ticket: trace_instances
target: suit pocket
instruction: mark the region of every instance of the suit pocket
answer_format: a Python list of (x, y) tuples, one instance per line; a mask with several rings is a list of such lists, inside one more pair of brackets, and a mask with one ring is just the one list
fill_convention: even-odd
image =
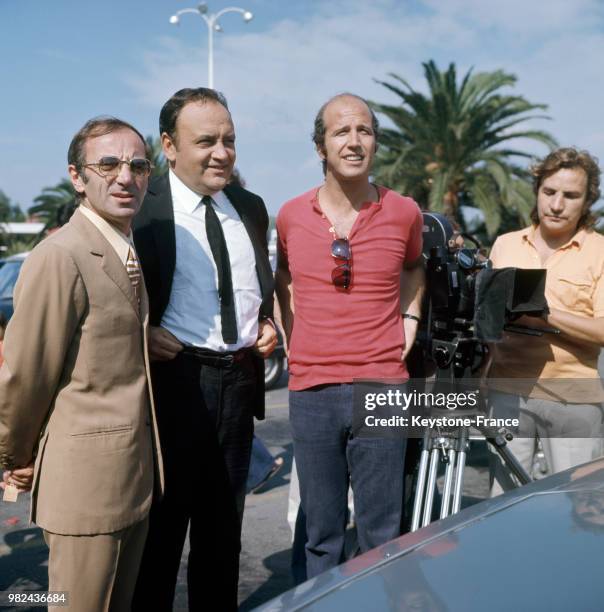
[(113, 426), (105, 428), (82, 432), (75, 433), (71, 433), (70, 436), (74, 438), (89, 437), (94, 437), (112, 435), (118, 435), (123, 433), (132, 431), (132, 425), (121, 425), (119, 426)]
[(69, 434), (72, 450), (78, 453), (81, 449), (85, 448), (91, 452), (112, 452), (130, 447), (135, 443), (133, 425), (120, 425)]
[(50, 531), (72, 535), (107, 533), (118, 530), (138, 519), (148, 505), (152, 493), (153, 475), (150, 433), (129, 427), (122, 423), (123, 427), (83, 430), (74, 434), (53, 434), (46, 445), (39, 483), (37, 512), (39, 524)]

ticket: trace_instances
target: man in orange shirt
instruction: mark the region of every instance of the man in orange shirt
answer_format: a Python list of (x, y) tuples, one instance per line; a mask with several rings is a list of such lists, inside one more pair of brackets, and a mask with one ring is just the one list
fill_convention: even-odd
[[(602, 429), (604, 392), (597, 369), (598, 356), (604, 343), (604, 238), (593, 230), (594, 220), (589, 208), (600, 198), (600, 172), (597, 162), (589, 153), (571, 148), (561, 148), (551, 153), (532, 169), (537, 203), (531, 214), (532, 227), (500, 236), (492, 247), (491, 258), (494, 267), (543, 268), (547, 270), (545, 293), (550, 312), (544, 318), (524, 317), (516, 322), (535, 328), (554, 327), (561, 333), (530, 337), (511, 333), (504, 336), (503, 341), (493, 346), (493, 358), (489, 376), (490, 400), (496, 416), (520, 414), (520, 429), (510, 448), (522, 465), (530, 472), (534, 458), (536, 435), (541, 439), (550, 471), (558, 472), (602, 455)], [(498, 461), (493, 470), (493, 475), (504, 489), (513, 484)], [(491, 493), (501, 492), (495, 484)]]

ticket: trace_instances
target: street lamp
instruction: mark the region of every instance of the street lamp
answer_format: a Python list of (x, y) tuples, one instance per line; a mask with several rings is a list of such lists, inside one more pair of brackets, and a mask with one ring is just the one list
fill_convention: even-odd
[(231, 12), (236, 12), (241, 14), (245, 23), (252, 21), (253, 15), (251, 12), (238, 7), (227, 7), (214, 14), (208, 12), (208, 7), (206, 3), (202, 2), (195, 8), (187, 8), (180, 10), (169, 18), (170, 23), (174, 25), (179, 25), (180, 21), (180, 16), (186, 13), (193, 13), (198, 15), (203, 18), (208, 28), (208, 87), (213, 89), (214, 85), (213, 68), (213, 32), (222, 32), (222, 27), (217, 23), (219, 18), (226, 13)]

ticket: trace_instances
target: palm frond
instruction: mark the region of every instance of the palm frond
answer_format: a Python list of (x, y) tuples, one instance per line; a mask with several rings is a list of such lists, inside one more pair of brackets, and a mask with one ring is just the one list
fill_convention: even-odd
[(471, 69), (459, 79), (453, 62), (442, 72), (432, 59), (422, 65), (429, 93), (424, 94), (414, 89), (406, 79), (392, 72), (388, 81), (375, 80), (398, 97), (399, 105), (370, 102), (373, 110), (389, 118), (394, 126), (382, 130), (379, 139), (380, 149), (375, 161), (374, 173), (385, 185), (417, 195), (433, 210), (449, 210), (455, 215), (458, 201), (467, 202), (484, 210), (488, 231), (493, 234), (501, 218), (501, 210), (509, 208), (513, 212), (505, 217), (527, 219), (532, 205), (527, 169), (517, 163), (519, 159), (530, 159), (533, 155), (520, 148), (506, 145), (525, 139), (540, 143), (549, 149), (557, 145), (555, 138), (546, 131), (535, 129), (522, 129), (527, 123), (549, 118), (541, 112), (547, 109), (546, 105), (532, 102), (507, 90), (516, 85), (517, 77), (502, 70), (474, 73)]

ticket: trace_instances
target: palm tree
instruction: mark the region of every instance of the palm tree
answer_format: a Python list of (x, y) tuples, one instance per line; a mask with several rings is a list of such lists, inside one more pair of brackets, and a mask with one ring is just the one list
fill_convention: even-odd
[(0, 191), (0, 252), (5, 256), (11, 254), (10, 250), (15, 240), (14, 236), (9, 233), (6, 223), (13, 222), (21, 222), (25, 221), (25, 216), (19, 205), (11, 200), (1, 189)]
[(459, 201), (480, 209), (484, 214), (487, 232), (492, 236), (501, 224), (502, 208), (506, 209), (527, 224), (534, 200), (526, 169), (515, 162), (513, 158), (531, 158), (530, 154), (518, 148), (509, 148), (508, 141), (521, 138), (538, 141), (551, 148), (557, 145), (555, 139), (547, 132), (531, 129), (515, 130), (518, 124), (546, 116), (531, 114), (537, 110), (546, 110), (546, 105), (531, 103), (521, 96), (507, 95), (499, 90), (516, 83), (516, 77), (501, 70), (473, 74), (471, 69), (458, 85), (455, 64), (451, 63), (446, 71), (440, 72), (433, 60), (422, 65), (429, 88), (428, 96), (413, 89), (406, 80), (395, 74), (388, 75), (396, 82), (376, 81), (401, 98), (401, 104), (395, 106), (371, 102), (372, 108), (388, 117), (396, 127), (381, 129), (374, 171), (376, 180), (412, 197), (424, 208), (443, 213), (459, 221)]
[(1, 189), (0, 191), (0, 222), (20, 222), (25, 221), (25, 216), (19, 205), (11, 200)]
[(54, 187), (45, 187), (40, 195), (34, 198), (35, 205), (29, 208), (28, 213), (37, 217), (46, 224), (40, 236), (45, 235), (47, 231), (62, 225), (67, 221), (77, 206), (76, 201), (76, 193), (70, 179), (63, 178)]
[(161, 144), (161, 140), (150, 135), (147, 135), (146, 141), (148, 152), (151, 161), (154, 167), (152, 174), (153, 177), (165, 174), (168, 170), (167, 162), (164, 156)]

